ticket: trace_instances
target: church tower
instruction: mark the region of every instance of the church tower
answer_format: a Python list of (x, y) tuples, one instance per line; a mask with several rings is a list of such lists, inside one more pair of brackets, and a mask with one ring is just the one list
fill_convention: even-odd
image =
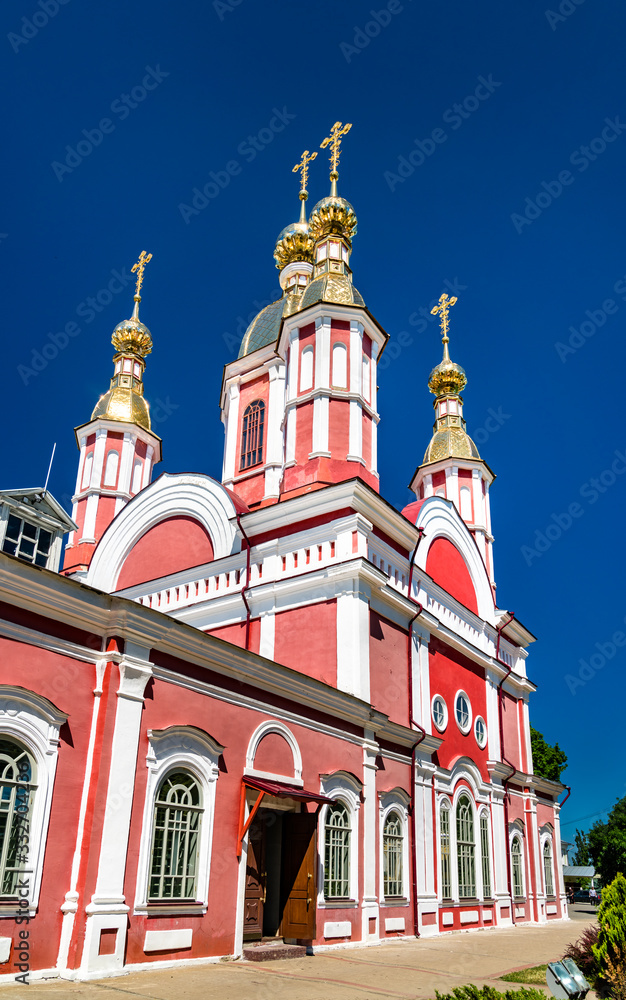
[(419, 501), (436, 494), (452, 501), (473, 535), (487, 570), (490, 582), (494, 586), (489, 488), (495, 477), (488, 465), (481, 459), (477, 447), (466, 431), (466, 423), (463, 417), (463, 400), (461, 393), (467, 383), (466, 372), (449, 358), (449, 310), (457, 301), (456, 297), (449, 298), (445, 292), (431, 313), (439, 315), (443, 340), (443, 360), (431, 372), (428, 385), (434, 396), (435, 421), (432, 438), (426, 450), (423, 462), (416, 471), (410, 486)]
[(144, 399), (143, 378), (146, 356), (152, 351), (152, 338), (149, 330), (139, 319), (140, 290), (143, 282), (143, 270), (153, 255), (143, 252), (132, 270), (138, 273), (132, 317), (117, 325), (111, 338), (115, 349), (114, 372), (109, 389), (96, 404), (89, 422), (75, 429), (80, 455), (75, 494), (73, 498), (73, 519), (79, 527), (69, 535), (62, 574), (80, 579), (85, 576), (95, 547), (113, 519), (129, 500), (149, 483), (153, 466), (161, 460), (161, 439), (152, 432), (148, 403)]
[(253, 320), (243, 339), (238, 360), (226, 366), (222, 397), (222, 416), (226, 429), (223, 484), (234, 490), (252, 507), (357, 477), (378, 491), (377, 452), (376, 363), (388, 336), (368, 312), (362, 297), (353, 284), (350, 257), (358, 223), (353, 207), (336, 192), (341, 138), (352, 128), (337, 121), (320, 148), (330, 148), (330, 195), (316, 204), (307, 225), (304, 209), (308, 163), (316, 157), (307, 153), (294, 169), (302, 170), (301, 220), (281, 232), (274, 252), (284, 297), (266, 308)]

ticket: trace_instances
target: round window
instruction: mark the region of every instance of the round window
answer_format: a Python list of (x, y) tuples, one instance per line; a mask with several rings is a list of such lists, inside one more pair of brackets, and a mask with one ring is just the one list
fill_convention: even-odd
[(478, 745), (481, 749), (485, 747), (487, 740), (487, 734), (486, 725), (484, 719), (480, 716), (476, 718), (474, 726), (475, 737)]
[(465, 692), (461, 691), (457, 693), (455, 701), (455, 712), (457, 724), (462, 733), (466, 734), (470, 731), (472, 719), (471, 707), (469, 699)]
[(447, 707), (445, 701), (441, 695), (435, 695), (432, 701), (432, 715), (435, 726), (440, 732), (444, 731), (447, 725), (448, 718)]

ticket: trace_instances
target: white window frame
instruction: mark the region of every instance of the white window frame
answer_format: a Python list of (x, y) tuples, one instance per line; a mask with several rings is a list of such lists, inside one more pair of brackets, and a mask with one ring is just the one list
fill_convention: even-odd
[[(33, 870), (28, 875), (28, 907), (22, 907), (21, 912), (35, 915), (39, 899), (45, 851), (60, 740), (60, 729), (69, 717), (45, 698), (31, 691), (10, 685), (0, 685), (0, 738), (15, 742), (26, 750), (33, 761), (36, 790), (32, 800), (30, 819), (28, 861), (23, 868)], [(4, 913), (0, 907), (0, 917), (15, 918), (15, 907)]]
[(321, 794), (340, 802), (347, 808), (350, 822), (349, 875), (349, 897), (327, 899), (324, 894), (324, 872), (326, 817), (330, 806), (326, 803), (322, 808), (318, 824), (318, 855), (319, 859), (318, 876), (318, 907), (331, 908), (348, 908), (358, 906), (359, 899), (358, 884), (359, 813), (362, 785), (352, 774), (343, 771), (321, 777), (320, 786)]
[(348, 389), (348, 352), (347, 345), (341, 341), (336, 341), (332, 346), (332, 374), (331, 385), (336, 388), (344, 389)]
[[(556, 875), (554, 844), (552, 833), (548, 832), (541, 836), (540, 844), (542, 864), (542, 877), (544, 892), (547, 899), (556, 899), (558, 883)], [(550, 848), (551, 860), (552, 892), (548, 894), (548, 887), (546, 877), (546, 870), (544, 852), (547, 844)]]
[[(469, 788), (462, 786), (455, 796), (454, 802), (453, 821), (451, 825), (451, 833), (454, 832), (454, 860), (456, 880), (456, 899), (461, 903), (479, 898), (479, 890), (477, 854), (480, 858), (479, 849), (477, 845), (477, 811), (473, 793)], [(472, 820), (473, 846), (474, 895), (460, 897), (460, 890), (458, 844), (458, 838), (457, 834), (459, 802), (461, 798), (466, 798), (469, 802)]]
[[(440, 903), (451, 903), (455, 897), (455, 870), (456, 866), (453, 862), (453, 857), (454, 841), (452, 831), (453, 806), (449, 797), (446, 795), (440, 797), (437, 804), (437, 847), (438, 869), (438, 898)], [(448, 815), (449, 864), (450, 896), (443, 896), (443, 886), (442, 865), (443, 853), (442, 848), (441, 815), (444, 809)]]
[[(515, 901), (527, 900), (526, 883), (525, 840), (522, 829), (516, 825), (511, 829), (509, 837), (509, 854), (511, 869), (511, 891), (514, 905)], [(515, 892), (514, 879), (513, 852), (513, 842), (517, 839), (520, 845), (522, 894), (518, 896)]]
[[(477, 838), (480, 861), (480, 897), (484, 900), (489, 899), (493, 899), (495, 890), (494, 881), (493, 849), (491, 819), (489, 809), (481, 806), (478, 810), (478, 825)], [(481, 823), (484, 818), (487, 823), (487, 842), (488, 852), (487, 865), (489, 870), (490, 896), (485, 896), (485, 890), (483, 870), (483, 849)]]
[[(472, 730), (473, 716), (472, 706), (470, 698), (464, 690), (458, 689), (454, 697), (454, 706), (453, 704), (454, 717), (456, 724), (459, 730), (463, 735), (467, 735)], [(457, 702), (460, 697), (464, 697), (466, 699), (468, 707), (468, 724), (464, 727), (460, 725), (457, 714)]]
[[(410, 797), (404, 789), (396, 788), (388, 792), (379, 792), (379, 896), (382, 906), (408, 905), (409, 899), (409, 879), (410, 875), (409, 862), (409, 811)], [(386, 896), (385, 891), (384, 866), (384, 829), (387, 818), (391, 812), (398, 814), (401, 822), (402, 838), (402, 893), (398, 896)]]
[[(438, 732), (444, 732), (447, 728), (449, 720), (449, 716), (447, 704), (444, 697), (440, 694), (436, 692), (431, 701), (431, 715), (433, 724)], [(436, 722), (434, 711), (434, 706), (436, 699), (442, 702), (444, 713), (444, 720), (441, 726)]]
[[(485, 748), (487, 744), (488, 738), (488, 734), (486, 721), (481, 715), (477, 715), (474, 720), (473, 728), (474, 732), (474, 736), (476, 740), (477, 745), (481, 750)], [(476, 731), (476, 728), (479, 722), (481, 722), (483, 726), (484, 730), (484, 738), (482, 742), (478, 740), (478, 735)]]
[[(215, 812), (216, 785), (219, 774), (219, 760), (224, 748), (205, 732), (194, 727), (174, 726), (156, 732), (148, 729), (149, 747), (146, 762), (148, 771), (138, 866), (134, 912), (139, 914), (154, 913), (203, 913), (207, 911)], [(176, 900), (148, 901), (148, 895), (152, 862), (153, 827), (157, 793), (167, 775), (180, 770), (187, 771), (198, 781), (201, 791), (203, 811), (201, 818), (197, 860), (196, 901), (183, 904)]]

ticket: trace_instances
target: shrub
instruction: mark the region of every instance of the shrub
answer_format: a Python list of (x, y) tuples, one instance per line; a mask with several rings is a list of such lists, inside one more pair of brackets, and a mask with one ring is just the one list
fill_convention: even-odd
[(614, 880), (602, 891), (602, 902), (598, 910), (598, 921), (599, 925), (598, 942), (592, 948), (601, 975), (610, 984), (613, 997), (617, 1000), (626, 1000), (626, 878), (619, 872)]
[(502, 993), (493, 987), (489, 986), (478, 987), (472, 984), (466, 986), (454, 988), (450, 994), (443, 994), (436, 991), (437, 1000), (546, 1000), (546, 993), (535, 989), (523, 987), (517, 990), (508, 990)]
[(599, 927), (594, 925), (586, 928), (581, 937), (574, 943), (569, 945), (563, 956), (573, 959), (585, 977), (590, 980), (594, 979), (600, 974), (601, 970), (593, 950), (598, 942)]

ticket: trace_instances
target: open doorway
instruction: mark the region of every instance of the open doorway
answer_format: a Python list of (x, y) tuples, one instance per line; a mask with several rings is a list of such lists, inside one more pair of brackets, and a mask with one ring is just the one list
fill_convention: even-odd
[(260, 807), (248, 831), (248, 846), (246, 866), (243, 934), (245, 942), (284, 938), (291, 940), (310, 941), (316, 936), (317, 848), (317, 812), (298, 812)]

